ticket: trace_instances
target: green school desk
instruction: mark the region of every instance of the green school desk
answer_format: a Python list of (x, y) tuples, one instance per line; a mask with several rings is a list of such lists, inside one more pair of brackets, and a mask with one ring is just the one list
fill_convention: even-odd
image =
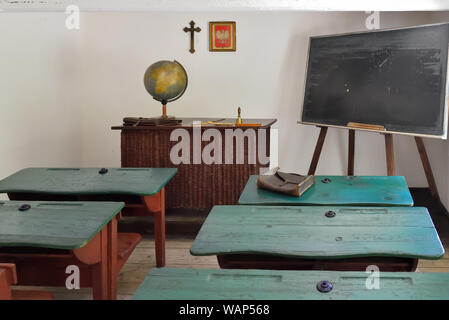
[(69, 201), (125, 201), (124, 215), (154, 216), (154, 223), (156, 258), (157, 267), (165, 266), (165, 186), (176, 173), (177, 168), (109, 168), (105, 169), (97, 168), (26, 168), (0, 181), (0, 193), (8, 193), (10, 200), (46, 200)]
[(449, 273), (419, 273), (397, 272), (381, 272), (379, 280), (380, 289), (368, 289), (366, 284), (369, 274), (362, 272), (306, 271), (241, 270), (185, 269), (175, 269), (164, 268), (151, 270), (134, 295), (134, 300), (265, 300), (328, 300), (363, 300), (367, 299), (376, 300), (449, 300)]
[(369, 264), (377, 264), (381, 271), (415, 271), (419, 259), (439, 260), (445, 252), (426, 208), (418, 207), (378, 207), (324, 206), (214, 206), (189, 250), (194, 256), (217, 255), (221, 268), (312, 270), (316, 269), (348, 271), (364, 271)]
[(257, 188), (257, 175), (251, 175), (239, 199), (239, 204), (244, 205), (338, 205), (385, 206), (413, 206), (413, 201), (404, 177), (400, 176), (315, 176), (315, 184), (300, 197), (296, 197)]
[(17, 270), (17, 285), (50, 286), (65, 286), (67, 277), (66, 268), (71, 265), (77, 266), (80, 271), (80, 282), (82, 287), (93, 287), (93, 299), (116, 299), (117, 277), (119, 271), (131, 253), (121, 258), (118, 252), (117, 229), (116, 217), (125, 204), (118, 202), (50, 202), (20, 201), (0, 201), (0, 263), (15, 263)]

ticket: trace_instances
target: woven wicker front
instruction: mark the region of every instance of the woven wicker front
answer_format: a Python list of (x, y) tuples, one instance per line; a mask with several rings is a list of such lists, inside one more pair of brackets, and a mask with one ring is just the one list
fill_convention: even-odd
[[(158, 129), (154, 128), (146, 130), (132, 130), (123, 129), (121, 135), (121, 151), (122, 167), (178, 167), (178, 173), (166, 187), (166, 208), (182, 208), (211, 209), (213, 205), (230, 204), (237, 204), (238, 199), (250, 175), (259, 173), (259, 168), (268, 166), (269, 164), (260, 165), (258, 158), (256, 164), (248, 164), (248, 143), (245, 138), (245, 145), (244, 149), (245, 159), (244, 164), (230, 164), (193, 164), (192, 154), (190, 164), (174, 165), (170, 159), (170, 148), (179, 142), (170, 140), (171, 129), (164, 128)], [(223, 162), (224, 158), (225, 140), (223, 127), (213, 127), (219, 130), (222, 136)], [(269, 126), (267, 130), (266, 155), (269, 155)], [(192, 128), (188, 129), (190, 136), (191, 150), (193, 150)], [(203, 147), (211, 142), (202, 142)], [(234, 144), (234, 159), (236, 154)]]

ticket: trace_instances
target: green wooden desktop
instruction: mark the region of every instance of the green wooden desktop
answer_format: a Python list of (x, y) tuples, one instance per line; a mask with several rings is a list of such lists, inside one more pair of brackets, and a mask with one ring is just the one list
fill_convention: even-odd
[[(431, 273), (383, 272), (379, 273), (380, 289), (369, 289), (366, 285), (368, 275), (364, 272), (310, 271), (241, 270), (185, 269), (175, 269), (164, 268), (151, 270), (134, 295), (133, 300), (449, 300), (449, 273)], [(322, 290), (323, 281), (330, 283), (330, 291)]]
[[(165, 186), (176, 173), (177, 168), (26, 168), (0, 181), (0, 193), (8, 193), (10, 200), (100, 201), (125, 201), (124, 215), (143, 216), (154, 216), (154, 224), (156, 259), (157, 266), (162, 268), (165, 264)], [(126, 244), (119, 243), (119, 247), (129, 247), (133, 241), (136, 246), (136, 239), (122, 239)]]
[(418, 207), (365, 207), (343, 206), (246, 206), (214, 206), (189, 250), (194, 256), (217, 255), (220, 267), (231, 269), (266, 269), (315, 270), (364, 271), (368, 265), (375, 264), (383, 271), (415, 271), (419, 259), (437, 260), (443, 257), (444, 250), (434, 226), (426, 208)]
[(251, 175), (238, 201), (239, 205), (338, 205), (385, 206), (413, 206), (413, 201), (404, 177), (400, 176), (315, 176), (315, 184), (300, 197), (291, 196), (262, 189), (257, 189), (257, 175)]
[(65, 286), (67, 276), (66, 269), (69, 265), (79, 266), (80, 272), (80, 282), (82, 287), (93, 287), (93, 299), (115, 299), (117, 292), (117, 275), (129, 255), (118, 260), (117, 222), (116, 217), (124, 206), (123, 202), (47, 202), (25, 201), (0, 201), (0, 263), (15, 263), (17, 270), (17, 285), (48, 286)]
[[(308, 271), (239, 270), (187, 269), (175, 269), (164, 268), (151, 270), (132, 298), (136, 300), (297, 300), (435, 300), (449, 299), (449, 273), (419, 273), (397, 272), (379, 272), (380, 289), (369, 289), (366, 285), (368, 274), (364, 272)], [(331, 288), (327, 292), (321, 288)], [(323, 281), (327, 281), (328, 285), (323, 285)]]

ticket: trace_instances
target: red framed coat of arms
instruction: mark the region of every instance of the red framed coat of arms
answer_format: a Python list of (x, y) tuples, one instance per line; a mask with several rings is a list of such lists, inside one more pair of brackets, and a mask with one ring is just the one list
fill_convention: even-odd
[(236, 26), (235, 22), (209, 22), (209, 51), (236, 51)]

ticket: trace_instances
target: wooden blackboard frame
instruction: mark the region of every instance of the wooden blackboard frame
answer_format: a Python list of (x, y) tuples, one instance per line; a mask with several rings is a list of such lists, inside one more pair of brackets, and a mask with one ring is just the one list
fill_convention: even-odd
[[(449, 74), (449, 53), (447, 59), (447, 63), (445, 83), (445, 102), (443, 112), (443, 135), (435, 135), (400, 131), (384, 130), (380, 130), (368, 128), (363, 128), (348, 126), (336, 125), (317, 122), (312, 122), (302, 121), (304, 105), (307, 87), (306, 87), (309, 63), (311, 42), (315, 38), (321, 38), (361, 34), (376, 33), (389, 31), (410, 29), (420, 27), (428, 27), (448, 24), (446, 23), (437, 23), (435, 24), (431, 24), (416, 26), (375, 30), (351, 32), (338, 34), (326, 35), (309, 36), (307, 55), (304, 79), (304, 89), (302, 93), (302, 105), (300, 119), (296, 122), (299, 124), (312, 125), (322, 127), (331, 127), (335, 128), (357, 130), (389, 134), (398, 134), (419, 137), (443, 139), (447, 139), (448, 119), (448, 100), (449, 80), (448, 82)], [(448, 46), (448, 54), (449, 52), (449, 44)]]

